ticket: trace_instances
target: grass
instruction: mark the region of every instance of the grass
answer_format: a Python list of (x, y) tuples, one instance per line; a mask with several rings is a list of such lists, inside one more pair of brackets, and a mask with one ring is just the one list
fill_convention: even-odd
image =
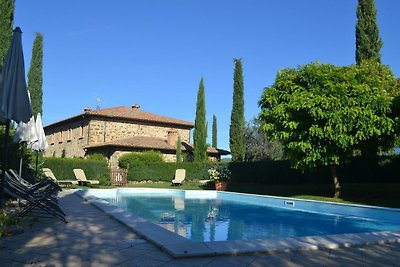
[[(333, 186), (329, 184), (320, 184), (280, 185), (272, 185), (235, 183), (231, 182), (228, 187), (228, 191), (246, 193), (289, 197), (314, 200), (346, 203), (350, 203), (389, 207), (400, 208), (400, 183), (360, 183), (352, 184), (350, 183), (342, 185), (342, 197), (339, 199), (332, 198), (333, 192)], [(209, 190), (213, 189), (213, 184), (202, 185), (196, 182), (189, 181), (178, 187), (172, 186), (169, 182), (151, 183), (140, 183), (136, 184), (130, 183), (128, 187), (168, 188), (171, 189), (194, 190)]]
[(173, 186), (172, 187), (171, 182), (167, 182), (147, 183), (129, 183), (129, 187), (137, 187), (156, 188), (163, 188), (172, 189), (191, 190), (203, 190), (206, 188), (198, 182), (188, 181), (179, 186)]

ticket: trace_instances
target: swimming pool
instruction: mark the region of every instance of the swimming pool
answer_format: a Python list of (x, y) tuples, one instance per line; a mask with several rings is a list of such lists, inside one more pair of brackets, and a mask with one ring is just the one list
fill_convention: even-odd
[(356, 205), (349, 205), (266, 196), (210, 191), (190, 191), (159, 189), (137, 189), (92, 189), (80, 192), (81, 195), (90, 200), (96, 205), (127, 225), (131, 225), (133, 229), (177, 257), (198, 255), (247, 253), (252, 252), (278, 251), (292, 249), (314, 249), (324, 247), (346, 246), (358, 243), (400, 240), (400, 209), (380, 208)]

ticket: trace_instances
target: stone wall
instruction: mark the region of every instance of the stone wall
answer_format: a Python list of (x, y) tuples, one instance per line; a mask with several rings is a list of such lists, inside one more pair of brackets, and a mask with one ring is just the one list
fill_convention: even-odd
[(52, 131), (46, 131), (46, 138), (49, 146), (44, 155), (47, 157), (85, 157), (85, 152), (83, 148), (87, 145), (88, 136), (89, 130), (88, 124), (88, 120), (84, 118), (84, 120), (73, 122), (68, 125), (56, 127), (50, 130)]
[(91, 145), (101, 143), (118, 139), (126, 138), (136, 136), (146, 136), (162, 138), (167, 140), (168, 132), (172, 129), (176, 130), (182, 141), (186, 142), (190, 142), (190, 130), (182, 129), (171, 128), (171, 126), (159, 126), (151, 125), (147, 123), (133, 123), (121, 121), (112, 121), (109, 119), (92, 119), (90, 122), (90, 135), (89, 144)]

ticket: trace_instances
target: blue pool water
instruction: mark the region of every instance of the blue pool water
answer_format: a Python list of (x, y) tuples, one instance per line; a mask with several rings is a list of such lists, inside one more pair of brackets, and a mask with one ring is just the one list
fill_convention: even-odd
[(238, 194), (222, 193), (214, 193), (172, 190), (118, 190), (115, 195), (89, 192), (96, 196), (122, 208), (138, 215), (175, 233), (194, 241), (254, 240), (259, 239), (328, 235), (337, 234), (389, 231), (400, 231), (400, 211), (395, 209), (377, 209), (360, 206), (329, 204), (316, 202)]

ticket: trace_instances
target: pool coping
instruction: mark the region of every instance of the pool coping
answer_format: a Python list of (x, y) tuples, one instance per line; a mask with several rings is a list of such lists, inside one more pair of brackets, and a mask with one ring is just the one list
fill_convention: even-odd
[[(311, 236), (292, 238), (274, 238), (262, 240), (246, 240), (224, 241), (195, 242), (167, 230), (133, 213), (124, 210), (92, 195), (86, 190), (78, 190), (75, 193), (116, 220), (130, 228), (136, 233), (157, 246), (175, 258), (195, 257), (204, 256), (230, 255), (287, 252), (297, 250), (309, 250), (332, 249), (344, 247), (400, 242), (400, 231), (390, 231), (374, 232), (354, 234), (346, 234), (319, 236)], [(294, 200), (286, 197), (281, 199)], [(105, 189), (108, 190), (117, 190), (115, 189)]]

